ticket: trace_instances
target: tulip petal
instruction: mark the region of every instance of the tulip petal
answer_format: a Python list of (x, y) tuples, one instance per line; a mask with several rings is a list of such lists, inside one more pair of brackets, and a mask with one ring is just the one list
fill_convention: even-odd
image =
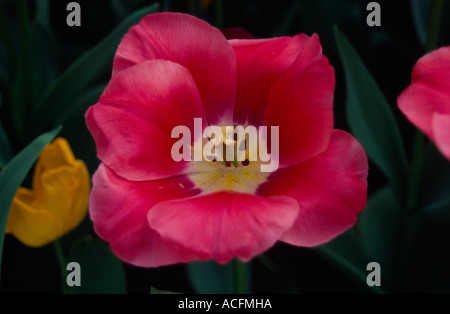
[(33, 204), (34, 194), (32, 190), (20, 187), (16, 193), (12, 203), (7, 225), (6, 232), (12, 234), (24, 244), (30, 247), (41, 247), (62, 236), (56, 217), (46, 210), (41, 208), (37, 209), (35, 204)]
[(412, 82), (399, 97), (397, 101), (400, 109), (412, 123), (422, 130), (427, 136), (434, 140), (432, 124), (433, 115), (435, 112), (443, 114), (450, 114), (450, 81), (450, 75), (448, 74), (450, 70), (450, 47), (446, 47), (434, 51), (420, 58), (415, 65), (412, 71)]
[(450, 47), (443, 47), (427, 54), (418, 60), (412, 71), (412, 83), (402, 93), (397, 100), (399, 108), (408, 119), (412, 123), (420, 129), (435, 143), (438, 148), (446, 157), (450, 159), (450, 142), (449, 138), (450, 104)]
[(151, 207), (160, 202), (167, 200), (188, 197), (199, 193), (185, 176), (180, 176), (162, 180), (136, 182), (128, 181), (120, 177), (102, 163), (93, 177), (93, 187), (90, 199), (90, 216), (94, 224), (94, 229), (100, 237), (109, 243), (114, 253), (125, 262), (142, 267), (154, 267), (182, 262), (188, 262), (196, 259), (196, 255), (165, 241), (153, 230), (149, 228), (147, 220), (147, 213)]
[(254, 195), (229, 192), (218, 192), (188, 199), (163, 202), (153, 207), (148, 214), (148, 220), (150, 227), (160, 234), (162, 238), (194, 252), (203, 260), (212, 258), (221, 263), (225, 263), (235, 256), (245, 261), (270, 248), (293, 223), (298, 213), (298, 206), (295, 200), (285, 196), (265, 197), (259, 197)]
[(279, 145), (280, 167), (291, 166), (314, 157), (324, 151), (328, 145), (333, 128), (333, 95), (335, 83), (334, 71), (326, 57), (320, 54), (320, 44), (317, 36), (313, 35), (308, 41), (292, 66), (272, 87), (269, 94), (269, 105), (266, 110), (264, 124), (268, 126), (279, 126)]
[(35, 180), (41, 177), (44, 170), (50, 169), (54, 169), (58, 168), (62, 166), (73, 165), (76, 161), (75, 157), (71, 149), (69, 144), (66, 139), (59, 137), (52, 142), (47, 145), (41, 154), (36, 166), (34, 177)]
[(90, 177), (86, 166), (81, 160), (76, 160), (67, 141), (60, 137), (45, 147), (40, 156), (36, 165), (33, 177), (33, 190), (20, 187), (13, 200), (7, 226), (6, 233), (11, 233), (23, 243), (31, 247), (41, 247), (64, 235), (79, 225), (86, 215), (88, 199), (90, 190)]
[(236, 56), (237, 70), (237, 90), (236, 101), (234, 109), (234, 122), (241, 124), (249, 123), (247, 124), (258, 126), (263, 124), (264, 120), (264, 112), (268, 105), (268, 97), (269, 91), (275, 81), (279, 78), (290, 68), (300, 52), (309, 38), (305, 35), (301, 34), (292, 38), (286, 37), (271, 39), (245, 40), (229, 40)]
[(361, 145), (349, 134), (343, 131), (335, 130), (332, 135), (330, 144), (326, 151), (310, 160), (292, 167), (281, 169), (270, 176), (267, 182), (260, 186), (257, 194), (262, 196), (285, 195), (296, 199), (299, 206), (299, 214), (293, 225), (281, 240), (294, 245), (310, 247), (322, 244), (342, 233), (353, 225), (357, 219), (357, 215), (365, 206), (367, 198), (367, 183), (368, 163), (366, 155)]
[[(171, 155), (172, 145), (180, 139), (171, 137), (171, 133), (174, 127), (181, 125), (193, 130), (194, 118), (205, 118), (196, 86), (189, 72), (183, 67), (170, 61), (158, 60), (151, 60), (124, 70), (112, 77), (111, 81), (101, 97), (98, 104), (90, 107), (86, 115), (87, 125), (96, 142), (98, 158), (114, 170), (119, 175), (130, 180), (148, 180), (164, 178), (182, 173), (187, 166), (187, 161), (175, 162)], [(187, 134), (192, 136), (188, 142), (192, 143), (194, 139), (194, 134)], [(207, 126), (205, 121), (203, 127)]]
[(220, 31), (203, 21), (189, 15), (177, 13), (165, 13), (163, 14), (153, 14), (146, 17), (137, 25), (131, 28), (122, 40), (116, 53), (113, 66), (113, 74), (133, 65), (152, 59), (160, 59), (169, 60), (180, 64), (188, 69), (192, 75), (198, 88), (205, 110), (207, 120), (209, 124), (217, 124), (223, 120), (231, 122), (236, 90), (236, 61), (233, 51), (225, 38)]
[(435, 142), (438, 148), (446, 158), (450, 160), (450, 115), (437, 114), (434, 114), (432, 123), (434, 136), (435, 138)]
[(90, 189), (90, 177), (86, 165), (81, 161), (76, 161), (72, 166), (63, 166), (56, 169), (47, 170), (41, 177), (38, 185), (34, 186), (36, 194), (36, 201), (41, 203), (42, 208), (50, 212), (57, 218), (58, 224), (57, 228), (61, 234), (65, 234), (81, 223), (87, 212), (87, 207)]
[(447, 92), (450, 88), (450, 82), (448, 86), (442, 86), (432, 81), (426, 83), (421, 81), (416, 81), (402, 92), (402, 93), (397, 100), (399, 108), (408, 119), (412, 123), (424, 132), (430, 139), (434, 140), (434, 135), (432, 125), (433, 116), (436, 111), (444, 114), (450, 114), (450, 106), (446, 105), (450, 103), (450, 95), (447, 95)]

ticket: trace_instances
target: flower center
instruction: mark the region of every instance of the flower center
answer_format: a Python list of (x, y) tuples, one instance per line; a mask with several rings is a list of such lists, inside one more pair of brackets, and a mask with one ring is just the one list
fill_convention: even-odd
[(270, 174), (269, 172), (261, 172), (260, 168), (261, 162), (258, 157), (259, 150), (266, 147), (266, 143), (258, 137), (257, 131), (252, 134), (249, 129), (236, 125), (234, 126), (220, 127), (220, 131), (217, 129), (205, 138), (198, 140), (202, 141), (203, 153), (203, 157), (202, 161), (192, 161), (191, 169), (189, 177), (196, 187), (202, 189), (203, 193), (208, 193), (227, 190), (244, 193), (254, 193), (259, 185), (264, 182)]

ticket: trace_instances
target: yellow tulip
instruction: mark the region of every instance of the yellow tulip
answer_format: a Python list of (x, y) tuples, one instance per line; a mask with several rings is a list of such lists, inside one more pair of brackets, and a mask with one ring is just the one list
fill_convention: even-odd
[(6, 233), (11, 233), (24, 244), (31, 247), (41, 247), (59, 238), (73, 229), (80, 224), (86, 215), (87, 211), (90, 188), (90, 177), (86, 166), (82, 160), (76, 160), (67, 141), (62, 138), (57, 138), (43, 149), (35, 166), (31, 190), (26, 188), (20, 187), (17, 191), (12, 203), (11, 209), (6, 228)]

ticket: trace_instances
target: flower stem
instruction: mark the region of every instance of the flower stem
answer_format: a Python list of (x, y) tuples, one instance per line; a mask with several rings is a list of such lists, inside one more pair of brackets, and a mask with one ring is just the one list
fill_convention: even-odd
[(67, 293), (66, 289), (66, 285), (64, 284), (67, 273), (66, 272), (66, 267), (67, 265), (62, 246), (60, 241), (58, 239), (53, 242), (53, 245), (55, 250), (55, 254), (57, 258), (61, 273), (62, 289), (63, 293)]
[(237, 259), (233, 259), (233, 292), (236, 294), (244, 294), (247, 292), (246, 271), (246, 264), (241, 261)]
[[(413, 146), (413, 150), (409, 174), (406, 201), (406, 211), (411, 212), (415, 209), (421, 174), (422, 174), (424, 141), (425, 139), (424, 133), (417, 128)], [(431, 0), (430, 11), (428, 21), (428, 27), (425, 51), (429, 52), (437, 48), (442, 14), (443, 0)]]

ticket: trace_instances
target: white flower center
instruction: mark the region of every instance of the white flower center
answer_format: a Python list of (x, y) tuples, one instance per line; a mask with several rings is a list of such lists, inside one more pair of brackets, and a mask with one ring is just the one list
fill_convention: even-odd
[[(261, 172), (260, 166), (263, 162), (259, 160), (251, 161), (249, 156), (258, 156), (258, 150), (266, 147), (266, 142), (256, 142), (258, 137), (243, 136), (239, 137), (234, 133), (233, 128), (227, 127), (221, 127), (222, 131), (222, 135), (215, 138), (205, 139), (200, 139), (204, 143), (211, 142), (216, 150), (210, 154), (204, 154), (204, 159), (201, 161), (192, 161), (189, 177), (196, 187), (201, 189), (204, 193), (208, 193), (220, 191), (233, 191), (243, 193), (255, 193), (259, 184), (264, 183), (271, 172)], [(220, 160), (216, 160), (219, 153), (223, 156)]]

